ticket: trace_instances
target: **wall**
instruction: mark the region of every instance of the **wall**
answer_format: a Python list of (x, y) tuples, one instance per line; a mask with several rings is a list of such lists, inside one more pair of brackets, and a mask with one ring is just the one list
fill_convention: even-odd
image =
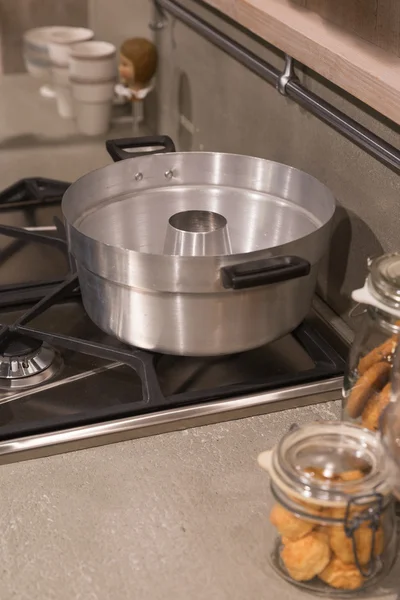
[(325, 19), (358, 36), (400, 57), (400, 1), (394, 0), (292, 0), (292, 2), (315, 12)]
[[(197, 149), (243, 153), (273, 159), (307, 171), (325, 183), (335, 194), (338, 204), (331, 250), (324, 263), (319, 282), (320, 293), (339, 314), (346, 315), (350, 307), (350, 291), (363, 283), (367, 271), (366, 264), (368, 256), (378, 255), (384, 251), (400, 250), (400, 178), (388, 169), (290, 100), (279, 95), (275, 89), (180, 23), (169, 18), (167, 27), (157, 34), (161, 62), (158, 83), (159, 131), (171, 135), (183, 150)], [(340, 92), (311, 72), (299, 73), (303, 80), (312, 90), (398, 147), (400, 146), (400, 129)], [(213, 17), (212, 21), (268, 61), (282, 68), (284, 60), (280, 54), (234, 30)], [(190, 0), (183, 0), (188, 7), (194, 8)], [(199, 12), (211, 20), (208, 11)]]
[(88, 0), (89, 4), (89, 22), (91, 27), (95, 32), (97, 38), (114, 43), (118, 48), (124, 39), (138, 36), (151, 37), (151, 32), (148, 27), (151, 16), (152, 4), (150, 0)]
[(0, 73), (12, 73), (25, 71), (22, 56), (22, 34), (28, 29), (36, 27), (56, 25), (87, 26), (87, 0), (0, 0), (0, 36), (1, 52)]

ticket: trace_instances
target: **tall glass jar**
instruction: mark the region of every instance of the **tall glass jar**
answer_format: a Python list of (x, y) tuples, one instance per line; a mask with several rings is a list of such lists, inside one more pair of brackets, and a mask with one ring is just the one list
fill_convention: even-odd
[(348, 597), (376, 586), (380, 593), (386, 591), (383, 580), (393, 565), (397, 552), (397, 537), (394, 501), (386, 476), (384, 450), (377, 435), (354, 424), (339, 422), (316, 422), (290, 430), (272, 451), (262, 453), (258, 459), (259, 465), (269, 473), (275, 503), (270, 512), (270, 520), (277, 533), (271, 549), (271, 563), (276, 572), (287, 581), (311, 592), (330, 597)]
[(383, 412), (380, 422), (381, 434), (383, 445), (386, 452), (387, 462), (387, 467), (389, 471), (390, 482), (396, 497), (400, 502), (400, 346), (398, 343), (393, 363), (391, 382), (391, 398), (389, 403)]
[(400, 253), (384, 255), (370, 262), (370, 272), (363, 288), (353, 292), (353, 299), (367, 307), (361, 324), (350, 350), (344, 381), (342, 419), (358, 422), (372, 431), (378, 431), (381, 414), (390, 401), (390, 379), (393, 357), (397, 343), (397, 335), (400, 331)]

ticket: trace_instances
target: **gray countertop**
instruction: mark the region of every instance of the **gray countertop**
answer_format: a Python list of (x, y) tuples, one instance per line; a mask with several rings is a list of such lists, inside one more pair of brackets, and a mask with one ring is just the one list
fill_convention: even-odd
[[(256, 458), (259, 452), (272, 446), (293, 422), (302, 423), (318, 418), (335, 419), (338, 407), (332, 403), (315, 406), (172, 433), (1, 467), (0, 555), (2, 600), (110, 600), (162, 600), (226, 600), (261, 599), (300, 600), (312, 597), (278, 579), (267, 561), (274, 533), (267, 519), (271, 501), (267, 476), (257, 465)], [(400, 577), (394, 573), (387, 583), (400, 590)], [(399, 598), (394, 592), (384, 597), (388, 600)]]
[(23, 177), (39, 176), (72, 181), (89, 171), (99, 168), (112, 162), (104, 148), (104, 139), (132, 136), (132, 127), (130, 123), (113, 122), (109, 132), (102, 136), (88, 137), (78, 133), (74, 120), (61, 118), (57, 112), (55, 100), (39, 96), (39, 82), (25, 74), (0, 76), (0, 190)]
[[(329, 419), (337, 417), (339, 406), (332, 404), (321, 405), (255, 417), (0, 467), (0, 600), (260, 600), (297, 600), (312, 598), (279, 579), (267, 563), (274, 533), (267, 519), (272, 501), (266, 474), (257, 466), (257, 453), (273, 446), (293, 422), (303, 423), (318, 418)], [(22, 177), (37, 175), (71, 180), (88, 171), (110, 162), (101, 139), (85, 139), (76, 134), (73, 123), (58, 119), (53, 102), (39, 97), (36, 83), (25, 76), (0, 78), (0, 175), (3, 187)], [(400, 580), (395, 572), (388, 583), (400, 590)], [(111, 136), (129, 135), (126, 131), (111, 130)], [(386, 595), (386, 600), (398, 598), (397, 593)]]

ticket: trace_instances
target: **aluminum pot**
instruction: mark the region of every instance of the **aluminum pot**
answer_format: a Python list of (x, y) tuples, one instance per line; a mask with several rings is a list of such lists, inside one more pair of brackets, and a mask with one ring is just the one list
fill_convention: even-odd
[(115, 161), (125, 160), (85, 175), (70, 187), (63, 197), (62, 208), (66, 224), (69, 248), (76, 261), (83, 302), (88, 315), (103, 330), (131, 345), (171, 354), (202, 356), (234, 353), (257, 347), (280, 337), (297, 327), (308, 313), (316, 284), (318, 265), (328, 246), (335, 202), (331, 192), (312, 176), (291, 167), (264, 159), (230, 154), (202, 152), (175, 153), (173, 143), (167, 136), (108, 141), (107, 150)]

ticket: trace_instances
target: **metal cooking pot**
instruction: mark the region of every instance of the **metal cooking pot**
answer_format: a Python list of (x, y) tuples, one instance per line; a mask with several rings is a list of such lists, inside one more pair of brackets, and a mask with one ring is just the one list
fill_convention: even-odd
[(115, 161), (127, 159), (88, 174), (69, 187), (63, 198), (62, 208), (66, 223), (69, 248), (76, 261), (83, 302), (88, 315), (102, 329), (129, 344), (151, 350), (180, 355), (216, 355), (233, 353), (257, 347), (280, 337), (297, 327), (309, 311), (316, 283), (318, 265), (328, 246), (335, 201), (330, 191), (312, 176), (291, 167), (260, 158), (220, 153), (198, 152), (175, 153), (171, 139), (164, 136), (108, 141), (107, 150)]

